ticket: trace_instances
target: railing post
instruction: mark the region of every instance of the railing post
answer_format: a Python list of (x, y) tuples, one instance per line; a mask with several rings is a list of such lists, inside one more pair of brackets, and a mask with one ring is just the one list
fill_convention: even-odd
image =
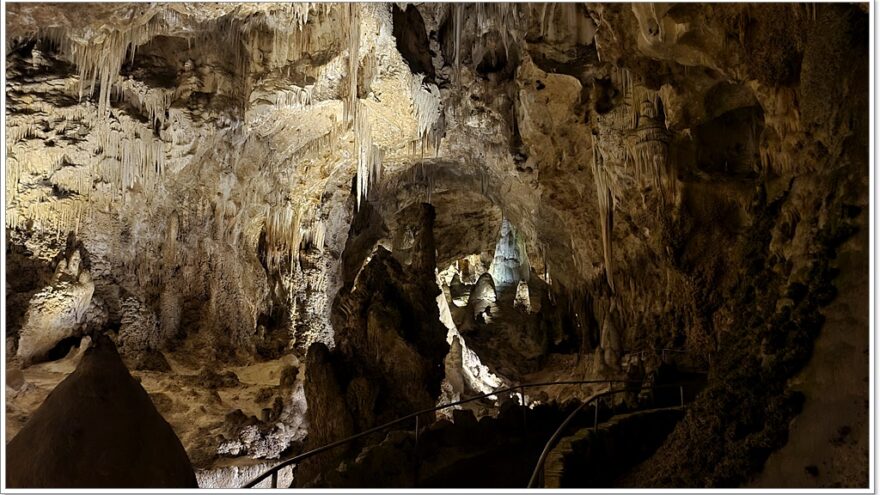
[(419, 453), (418, 449), (419, 445), (420, 427), (419, 417), (420, 416), (416, 415), (415, 420), (415, 433), (414, 456), (414, 474), (413, 487), (418, 487), (419, 469)]
[(276, 470), (272, 472), (271, 479), (271, 488), (278, 488), (278, 471)]
[(597, 397), (594, 402), (594, 431), (597, 431), (598, 425), (598, 406), (599, 400)]
[(684, 397), (683, 386), (681, 385), (679, 386), (680, 390), (680, 398), (681, 408), (684, 408)]
[(524, 392), (525, 388), (523, 385), (519, 387), (520, 392), (521, 404), (523, 412), (523, 439), (526, 440), (528, 432), (527, 427), (527, 409), (526, 405)]

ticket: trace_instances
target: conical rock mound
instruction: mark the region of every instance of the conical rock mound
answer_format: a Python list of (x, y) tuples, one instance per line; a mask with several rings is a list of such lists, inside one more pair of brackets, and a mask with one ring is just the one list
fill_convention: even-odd
[(191, 463), (180, 441), (170, 426), (158, 412), (146, 392), (128, 371), (110, 340), (104, 336), (91, 348), (87, 350), (76, 370), (53, 390), (18, 434), (7, 446), (7, 483), (10, 488), (95, 488), (161, 487), (196, 488), (197, 484)]

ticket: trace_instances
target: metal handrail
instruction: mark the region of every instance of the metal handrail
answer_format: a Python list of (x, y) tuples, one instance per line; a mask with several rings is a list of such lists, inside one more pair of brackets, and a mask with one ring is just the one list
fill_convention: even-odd
[(280, 463), (275, 465), (259, 476), (243, 486), (243, 488), (252, 488), (271, 475), (274, 489), (277, 482), (277, 472), (281, 469), (290, 465), (298, 463), (305, 459), (371, 434), (381, 431), (410, 419), (416, 418), (416, 432), (418, 436), (418, 416), (508, 392), (519, 390), (522, 403), (525, 407), (524, 389), (555, 385), (607, 384), (611, 386), (616, 383), (642, 383), (641, 381), (623, 380), (569, 380), (565, 381), (544, 382), (521, 384), (501, 389), (453, 402), (418, 411), (378, 426), (366, 430), (348, 437), (297, 455)]
[[(684, 408), (684, 390), (683, 385), (669, 384), (645, 386), (638, 389), (631, 389), (611, 390), (594, 395), (585, 401), (568, 416), (557, 429), (547, 442), (537, 462), (530, 479), (527, 488), (534, 488), (540, 473), (544, 466), (547, 457), (564, 430), (578, 414), (582, 410), (590, 404), (594, 405), (594, 431), (598, 429), (598, 399), (603, 397), (621, 393), (632, 393), (637, 391), (650, 390), (675, 387), (679, 389), (680, 395), (681, 407)], [(642, 409), (642, 411), (650, 410), (654, 408)]]

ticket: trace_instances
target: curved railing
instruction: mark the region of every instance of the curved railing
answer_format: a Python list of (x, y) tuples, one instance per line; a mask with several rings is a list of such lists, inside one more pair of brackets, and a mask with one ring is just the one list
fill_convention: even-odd
[(547, 442), (537, 462), (530, 479), (527, 488), (534, 488), (542, 471), (548, 455), (567, 427), (580, 412), (592, 403), (594, 410), (594, 432), (598, 427), (598, 400), (604, 397), (620, 393), (625, 393), (640, 392), (644, 390), (653, 390), (665, 388), (678, 388), (680, 395), (680, 406), (684, 408), (684, 389), (683, 385), (675, 384), (664, 384), (660, 385), (645, 386), (638, 389), (631, 389), (611, 390), (597, 394), (589, 398), (573, 411), (569, 415), (560, 425)]
[[(453, 402), (418, 411), (348, 437), (297, 455), (275, 465), (259, 476), (243, 486), (243, 488), (252, 488), (267, 478), (272, 477), (271, 488), (277, 488), (277, 479), (278, 471), (283, 468), (337, 447), (344, 445), (368, 435), (379, 432), (414, 418), (416, 427), (416, 449), (418, 445), (419, 423), (419, 416), (429, 413), (474, 401), (510, 392), (519, 391), (521, 403), (525, 406), (524, 389), (547, 386), (560, 385), (608, 384), (610, 389), (615, 384), (641, 384), (641, 381), (613, 380), (570, 380), (568, 381), (558, 381), (521, 384), (501, 389)], [(598, 395), (590, 399), (598, 398)]]

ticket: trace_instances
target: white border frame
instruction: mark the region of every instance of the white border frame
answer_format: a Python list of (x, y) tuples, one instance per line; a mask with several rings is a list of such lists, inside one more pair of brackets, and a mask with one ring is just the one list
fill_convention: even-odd
[[(875, 0), (870, 0), (869, 21), (869, 99), (870, 104), (869, 187), (869, 268), (870, 272), (869, 389), (869, 487), (857, 489), (643, 489), (463, 489), (331, 489), (314, 490), (302, 489), (250, 489), (248, 493), (370, 493), (528, 493), (536, 491), (543, 493), (773, 493), (874, 493), (876, 460), (875, 453), (875, 392), (876, 380), (875, 355), (876, 303), (878, 299), (875, 282), (876, 271), (875, 256), (877, 249), (875, 241), (875, 223), (877, 219), (875, 154), (876, 148), (876, 90), (875, 68), (876, 46), (875, 29), (877, 21)], [(5, 460), (6, 442), (6, 405), (5, 382), (6, 359), (4, 350), (0, 355), (0, 374), (3, 378), (4, 392), (0, 398), (3, 414), (0, 436), (2, 443), (0, 459), (0, 490), (4, 493), (74, 493), (81, 494), (104, 493), (229, 493), (246, 491), (242, 489), (173, 489), (167, 490), (145, 489), (7, 489)], [(5, 33), (4, 29), (4, 49), (0, 56), (4, 69), (2, 76), (5, 97), (0, 103), (4, 124), (0, 134), (0, 139), (5, 144), (6, 132), (5, 66), (6, 62)], [(5, 179), (6, 147), (2, 146), (3, 173), (0, 179), (0, 201), (4, 206), (0, 216), (5, 226)], [(6, 232), (4, 227), (2, 232), (3, 248), (0, 252), (0, 262), (3, 268), (0, 272), (0, 285), (6, 287)], [(14, 3), (1, 0), (0, 25), (6, 27), (6, 3)], [(0, 315), (5, 344), (5, 294), (0, 306)], [(774, 0), (748, 3), (800, 3), (786, 0)], [(747, 3), (727, 0), (715, 0), (711, 3)], [(679, 3), (707, 3), (694, 0), (679, 0)], [(216, 0), (225, 3), (244, 3), (225, 0)], [(827, 3), (862, 3), (858, 2), (822, 2)], [(379, 3), (374, 0), (368, 0), (362, 3)], [(79, 2), (85, 0), (63, 0), (67, 2)], [(613, 1), (603, 3), (634, 3)], [(184, 3), (180, 0), (169, 0), (175, 3)], [(149, 3), (141, 0), (134, 0), (140, 3)]]

